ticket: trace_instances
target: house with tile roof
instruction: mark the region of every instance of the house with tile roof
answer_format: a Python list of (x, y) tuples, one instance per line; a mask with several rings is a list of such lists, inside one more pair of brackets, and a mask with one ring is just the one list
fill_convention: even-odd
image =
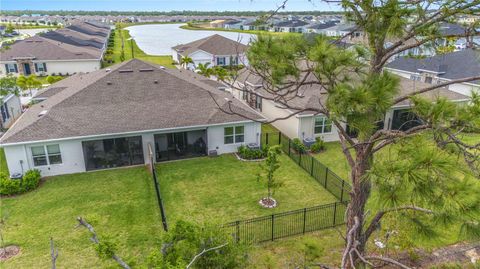
[(68, 75), (80, 72), (89, 72), (101, 69), (101, 63), (110, 33), (110, 27), (94, 22), (76, 22), (71, 25), (64, 28), (39, 34), (29, 38), (22, 40), (16, 42), (0, 53), (0, 78), (9, 74), (18, 75), (27, 75), (34, 74), (42, 76), (45, 75)]
[[(328, 97), (325, 89), (318, 85), (304, 85), (297, 89), (286, 88), (277, 92), (278, 95), (282, 95), (288, 104), (288, 108), (282, 103), (276, 102), (272, 100), (273, 96), (266, 89), (262, 78), (245, 69), (242, 69), (233, 83), (231, 90), (233, 97), (240, 100), (259, 112), (269, 121), (276, 120), (271, 124), (290, 138), (299, 138), (305, 140), (310, 140), (319, 137), (328, 142), (333, 141), (339, 141), (338, 130), (325, 115), (316, 113), (316, 109), (320, 109), (325, 105)], [(379, 123), (379, 128), (399, 130), (405, 130), (420, 123), (411, 111), (411, 103), (408, 101), (403, 101), (391, 107), (385, 116), (383, 122)], [(446, 88), (442, 88), (422, 94), (420, 96), (429, 100), (434, 101), (439, 97), (446, 98), (455, 102), (468, 102), (468, 96), (452, 91)], [(399, 91), (398, 96), (404, 96), (416, 90), (430, 86), (429, 84), (418, 81), (414, 81), (400, 77)], [(349, 124), (344, 124), (343, 128), (350, 132)], [(356, 135), (351, 132), (352, 137)], [(247, 89), (244, 91), (237, 89)], [(311, 79), (314, 79), (313, 74)], [(291, 109), (295, 108), (299, 110)]]
[(181, 62), (182, 57), (191, 57), (194, 63), (189, 65), (187, 69), (193, 69), (200, 64), (204, 64), (208, 63), (210, 67), (216, 66), (247, 65), (248, 63), (246, 55), (247, 46), (237, 41), (235, 41), (217, 34), (209, 36), (186, 44), (182, 44), (172, 47), (172, 56), (174, 61)]
[[(241, 144), (259, 144), (263, 117), (257, 112), (214, 85), (204, 82), (205, 78), (187, 70), (173, 70), (150, 64), (137, 59), (134, 59), (109, 68), (87, 73), (80, 73), (58, 82), (43, 90), (36, 97), (37, 103), (27, 110), (0, 139), (0, 146), (4, 149), (10, 173), (23, 173), (29, 169), (38, 168), (44, 176), (81, 172), (93, 170), (144, 164), (149, 163), (152, 155), (155, 162), (235, 152)], [(237, 113), (225, 113), (232, 110)]]
[[(438, 54), (434, 56), (422, 58), (408, 57), (400, 57), (386, 65), (385, 69), (391, 72), (408, 79), (424, 82), (430, 84), (436, 84), (458, 79), (476, 76), (480, 75), (480, 50), (470, 49), (443, 54)], [(471, 95), (472, 91), (480, 93), (480, 81), (470, 81), (472, 82), (457, 83), (449, 85), (447, 89), (465, 95)]]

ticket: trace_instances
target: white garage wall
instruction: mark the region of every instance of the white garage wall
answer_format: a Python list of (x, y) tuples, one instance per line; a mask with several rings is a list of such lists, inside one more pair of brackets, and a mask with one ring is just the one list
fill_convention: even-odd
[[(272, 121), (272, 125), (290, 138), (294, 138), (299, 137), (299, 119), (295, 116), (291, 116), (290, 118), (273, 122)], [(272, 120), (285, 117), (292, 114), (288, 110), (278, 107), (271, 101), (263, 100), (262, 105), (262, 109), (261, 114), (265, 116), (269, 121)]]
[(57, 76), (60, 72), (63, 76), (67, 73), (70, 74), (82, 72), (86, 73), (87, 72), (92, 72), (101, 69), (101, 64), (100, 60), (92, 60), (90, 61), (57, 61), (45, 62), (47, 66), (47, 74), (51, 74), (55, 73)]

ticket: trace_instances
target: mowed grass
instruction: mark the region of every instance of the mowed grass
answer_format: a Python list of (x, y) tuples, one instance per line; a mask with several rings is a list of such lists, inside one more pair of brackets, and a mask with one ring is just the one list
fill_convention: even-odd
[[(115, 64), (123, 61), (121, 59), (122, 45), (123, 42), (123, 49), (124, 53), (125, 61), (132, 59), (133, 57), (139, 59), (156, 64), (164, 66), (168, 68), (174, 68), (173, 61), (172, 57), (168, 55), (157, 56), (153, 55), (149, 55), (139, 48), (134, 39), (128, 41), (131, 37), (128, 30), (123, 29), (115, 29), (114, 45), (113, 52), (113, 60)], [(133, 53), (132, 50), (132, 45), (133, 47)]]
[(7, 175), (9, 174), (8, 167), (6, 161), (4, 150), (3, 148), (0, 148), (0, 173), (6, 173)]
[(57, 263), (57, 268), (104, 268), (111, 267), (115, 268), (115, 264), (110, 260), (105, 261), (98, 258), (90, 239), (91, 235), (84, 227), (78, 228), (76, 218), (81, 215), (91, 222), (101, 239), (108, 236), (118, 243), (118, 254), (130, 262), (145, 266), (146, 258), (150, 251), (159, 247), (158, 242), (162, 229), (153, 184), (149, 175), (144, 167), (129, 168), (58, 176), (49, 178), (35, 191), (12, 198), (1, 198), (1, 215), (5, 221), (5, 225), (1, 228), (6, 245), (14, 244), (21, 247), (21, 255), (0, 263), (0, 268), (51, 268), (49, 240), (52, 237), (59, 252)]
[(278, 203), (277, 209), (263, 209), (257, 202), (267, 195), (266, 180), (257, 181), (257, 175), (261, 170), (258, 162), (248, 162), (240, 161), (233, 155), (223, 155), (218, 157), (208, 157), (160, 164), (157, 166), (161, 189), (168, 218), (170, 222), (180, 219), (185, 219), (200, 222), (206, 222), (213, 221), (221, 223), (261, 216), (328, 203), (335, 202), (335, 198), (289, 158), (283, 154), (280, 158), (280, 166), (275, 175), (278, 181), (283, 183), (282, 187), (277, 190), (274, 196)]

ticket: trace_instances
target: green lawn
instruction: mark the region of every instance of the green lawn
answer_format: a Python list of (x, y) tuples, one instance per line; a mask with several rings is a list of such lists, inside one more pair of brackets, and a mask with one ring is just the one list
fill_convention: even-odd
[(237, 160), (234, 155), (223, 155), (215, 158), (208, 157), (182, 161), (158, 164), (158, 170), (162, 192), (167, 214), (168, 220), (187, 219), (201, 222), (212, 220), (223, 222), (227, 222), (307, 207), (328, 203), (335, 202), (335, 198), (322, 187), (304, 171), (285, 155), (280, 156), (281, 166), (277, 172), (278, 178), (285, 185), (276, 191), (274, 197), (280, 205), (274, 209), (264, 209), (258, 203), (259, 199), (266, 195), (266, 187), (263, 181), (257, 181), (257, 175), (260, 170), (258, 162), (244, 162)]
[[(132, 56), (138, 59), (144, 60), (152, 63), (164, 66), (170, 68), (174, 68), (172, 57), (167, 55), (159, 56), (149, 55), (142, 51), (138, 46), (134, 40), (127, 40), (131, 37), (128, 30), (122, 29), (115, 29), (114, 45), (113, 52), (113, 59), (114, 63), (118, 63), (122, 62), (120, 57), (122, 49), (122, 41), (123, 39), (124, 49), (123, 47), (124, 52), (125, 60), (128, 60), (133, 58)], [(132, 45), (133, 47), (133, 56), (132, 54)]]
[(9, 174), (9, 173), (5, 157), (4, 150), (3, 148), (0, 148), (0, 172), (3, 172)]
[(85, 228), (77, 228), (76, 216), (82, 216), (91, 221), (100, 236), (105, 235), (114, 238), (119, 245), (119, 255), (140, 265), (144, 265), (146, 257), (153, 248), (158, 246), (158, 239), (162, 229), (152, 182), (144, 167), (131, 168), (67, 175), (51, 177), (36, 190), (32, 192), (12, 198), (1, 198), (1, 215), (6, 219), (4, 228), (2, 232), (6, 243), (19, 245), (21, 249), (21, 255), (0, 264), (0, 268), (50, 268), (50, 259), (49, 238), (52, 236), (59, 251), (57, 266), (61, 268), (101, 268), (112, 267), (113, 262), (100, 260), (95, 253), (93, 245), (89, 239), (90, 235)]

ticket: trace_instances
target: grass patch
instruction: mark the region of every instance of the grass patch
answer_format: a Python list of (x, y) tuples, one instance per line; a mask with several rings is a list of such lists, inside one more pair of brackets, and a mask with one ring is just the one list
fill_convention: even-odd
[(124, 60), (125, 61), (132, 59), (133, 57), (139, 59), (156, 64), (164, 66), (168, 68), (174, 68), (172, 57), (167, 55), (158, 56), (154, 55), (149, 55), (139, 48), (137, 44), (133, 39), (129, 40), (131, 37), (128, 30), (118, 28), (113, 31), (115, 31), (114, 43), (113, 52), (113, 63), (104, 65), (106, 66), (122, 62), (121, 56), (122, 52), (122, 44), (123, 42)]
[(277, 172), (278, 180), (285, 184), (273, 196), (279, 204), (276, 209), (264, 209), (257, 202), (266, 195), (267, 190), (264, 181), (257, 182), (257, 175), (260, 171), (259, 163), (238, 161), (234, 155), (223, 155), (215, 158), (208, 157), (182, 161), (159, 164), (158, 169), (161, 188), (168, 218), (170, 222), (179, 219), (187, 219), (200, 222), (215, 220), (221, 222), (226, 222), (260, 216), (328, 203), (335, 202), (335, 198), (285, 155), (280, 156), (281, 166)]
[(3, 148), (0, 148), (0, 172), (9, 174), (8, 168), (5, 155), (4, 150)]
[(114, 262), (100, 260), (95, 253), (89, 232), (83, 228), (76, 228), (76, 217), (83, 216), (90, 220), (100, 237), (107, 235), (114, 239), (119, 245), (119, 255), (138, 265), (145, 265), (145, 258), (153, 248), (158, 246), (158, 239), (162, 230), (152, 182), (144, 167), (121, 169), (57, 176), (50, 178), (35, 191), (12, 198), (2, 199), (1, 208), (1, 214), (6, 220), (3, 232), (4, 239), (7, 244), (15, 244), (21, 246), (21, 255), (2, 263), (0, 268), (45, 268), (50, 267), (50, 259), (49, 238), (53, 237), (60, 254), (57, 261), (57, 266), (63, 268), (104, 268), (113, 266)]

